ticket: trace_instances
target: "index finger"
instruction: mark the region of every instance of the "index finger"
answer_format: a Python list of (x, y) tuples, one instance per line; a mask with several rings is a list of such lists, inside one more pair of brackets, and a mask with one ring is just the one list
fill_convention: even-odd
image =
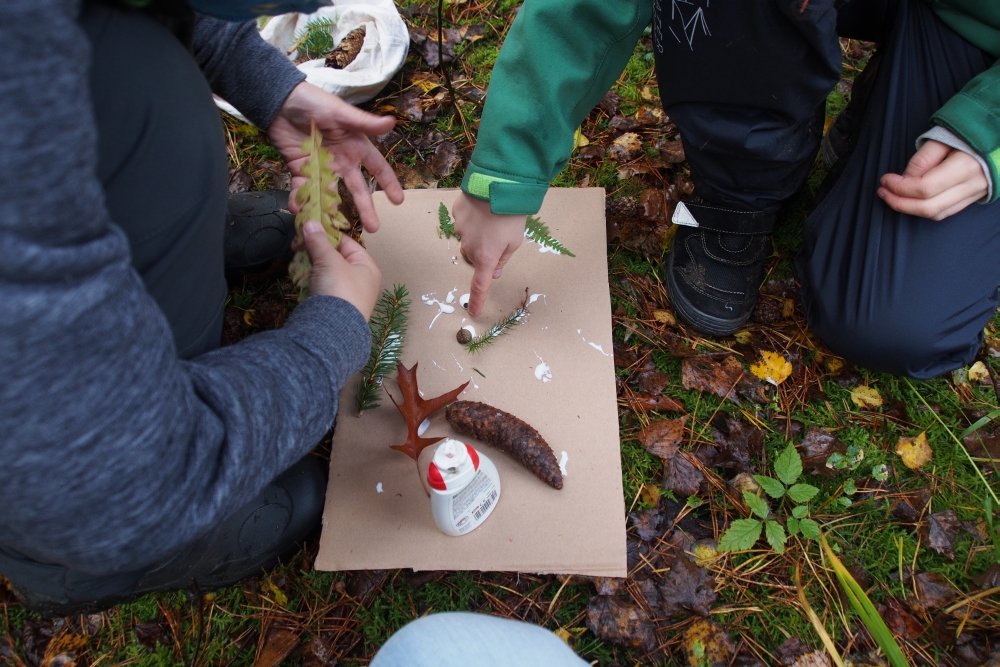
[(495, 267), (491, 267), (479, 261), (475, 266), (475, 270), (470, 288), (470, 300), (468, 306), (468, 311), (471, 317), (477, 316), (480, 312), (486, 300), (493, 278), (493, 272)]

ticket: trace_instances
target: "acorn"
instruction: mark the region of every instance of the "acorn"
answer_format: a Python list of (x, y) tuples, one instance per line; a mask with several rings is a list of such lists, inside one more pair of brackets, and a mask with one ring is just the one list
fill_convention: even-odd
[(473, 337), (470, 331), (465, 328), (463, 328), (457, 331), (456, 337), (457, 341), (462, 345), (466, 345), (471, 342)]

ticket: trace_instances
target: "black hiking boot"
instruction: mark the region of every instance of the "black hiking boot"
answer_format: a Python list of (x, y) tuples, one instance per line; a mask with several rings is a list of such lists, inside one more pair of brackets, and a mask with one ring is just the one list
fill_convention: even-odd
[(48, 616), (61, 617), (103, 610), (151, 592), (185, 590), (201, 593), (230, 586), (246, 578), (273, 568), (280, 560), (295, 555), (302, 541), (319, 526), (323, 510), (327, 480), (326, 465), (316, 457), (307, 456), (283, 473), (250, 502), (207, 534), (160, 563), (142, 571), (102, 577), (93, 577), (61, 567), (41, 564), (0, 552), (0, 570), (9, 580), (12, 591), (27, 609)]
[(226, 232), (224, 246), (225, 268), (230, 269), (246, 268), (270, 263), (289, 254), (295, 233), (294, 216), (288, 209), (289, 192), (281, 190), (236, 193), (229, 196)]
[(881, 51), (877, 50), (870, 58), (863, 71), (856, 76), (851, 89), (851, 97), (848, 103), (837, 116), (823, 137), (820, 152), (825, 170), (830, 173), (840, 159), (852, 153), (876, 78), (881, 58)]
[(679, 203), (672, 219), (678, 226), (668, 258), (667, 277), (668, 292), (676, 314), (700, 333), (721, 336), (732, 335), (746, 323), (752, 313), (763, 277), (765, 263), (771, 252), (770, 236), (777, 216), (773, 213), (734, 210), (711, 206), (696, 198), (686, 203)]

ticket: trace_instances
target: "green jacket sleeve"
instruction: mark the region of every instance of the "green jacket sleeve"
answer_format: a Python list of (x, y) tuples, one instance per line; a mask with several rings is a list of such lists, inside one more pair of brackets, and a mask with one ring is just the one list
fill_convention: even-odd
[[(991, 172), (993, 183), (1000, 185), (1000, 59), (992, 67), (973, 79), (957, 94), (932, 116), (933, 122), (949, 129), (961, 138), (983, 157)], [(997, 200), (1000, 187), (994, 187), (992, 201)]]
[(575, 130), (624, 69), (641, 34), (652, 18), (652, 0), (526, 0), (512, 25), (493, 71), (473, 157), (461, 185), (466, 193), (490, 202), (493, 214), (532, 214), (538, 212), (550, 181), (564, 168), (571, 154)]

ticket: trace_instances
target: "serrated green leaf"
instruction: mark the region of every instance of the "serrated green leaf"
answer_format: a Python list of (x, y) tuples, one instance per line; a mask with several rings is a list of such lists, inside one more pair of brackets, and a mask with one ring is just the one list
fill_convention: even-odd
[(819, 539), (820, 535), (820, 529), (818, 523), (812, 519), (805, 518), (799, 521), (799, 527), (804, 537), (811, 539)]
[(793, 536), (797, 534), (800, 528), (800, 520), (794, 517), (788, 517), (786, 524), (789, 536)]
[(807, 484), (801, 483), (791, 486), (788, 490), (788, 495), (795, 503), (806, 503), (818, 494), (819, 490), (817, 487)]
[(801, 506), (795, 506), (792, 511), (792, 516), (797, 519), (805, 518), (808, 512), (808, 508), (805, 506), (799, 505)]
[(787, 485), (793, 485), (802, 472), (802, 468), (801, 457), (793, 444), (789, 444), (787, 448), (779, 455), (774, 464), (774, 471), (778, 478)]
[(782, 554), (784, 551), (784, 547), (787, 540), (786, 534), (783, 526), (776, 521), (770, 520), (765, 523), (765, 533), (767, 541), (777, 553)]
[(760, 475), (754, 475), (754, 478), (767, 494), (773, 498), (779, 499), (784, 496), (786, 490), (784, 485), (779, 481), (769, 477)]
[(733, 521), (729, 528), (720, 538), (717, 547), (718, 552), (741, 551), (751, 549), (760, 537), (763, 525), (760, 521), (753, 519), (741, 519)]
[(769, 508), (765, 500), (754, 494), (744, 490), (743, 495), (744, 500), (753, 513), (760, 517), (761, 519), (765, 519), (769, 516), (770, 512)]
[(845, 494), (851, 496), (857, 493), (857, 489), (854, 479), (848, 479), (843, 486), (843, 490)]

